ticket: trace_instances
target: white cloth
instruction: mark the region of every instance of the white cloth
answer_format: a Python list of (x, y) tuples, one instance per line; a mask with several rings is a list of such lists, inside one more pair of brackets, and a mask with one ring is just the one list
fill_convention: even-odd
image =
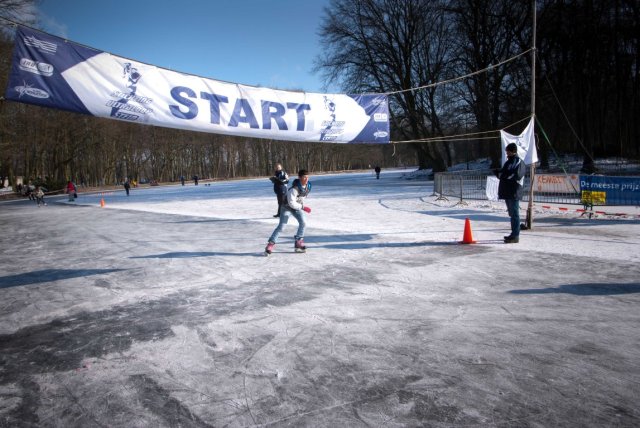
[(534, 122), (535, 118), (533, 116), (528, 125), (520, 135), (513, 135), (501, 130), (502, 154), (502, 164), (504, 164), (507, 160), (505, 152), (506, 146), (511, 143), (515, 143), (518, 147), (518, 157), (524, 160), (525, 164), (528, 165), (538, 162), (537, 150), (535, 143), (534, 131), (535, 126)]
[(494, 176), (488, 176), (487, 179), (485, 192), (487, 197), (489, 201), (498, 201), (498, 191), (499, 179)]

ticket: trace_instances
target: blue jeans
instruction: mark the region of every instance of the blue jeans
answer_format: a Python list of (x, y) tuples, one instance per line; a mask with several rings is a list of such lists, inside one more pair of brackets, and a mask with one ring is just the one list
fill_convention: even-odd
[(300, 210), (293, 210), (287, 207), (282, 206), (280, 212), (279, 223), (269, 239), (270, 242), (276, 243), (278, 238), (284, 227), (288, 222), (290, 216), (293, 216), (298, 222), (298, 229), (296, 234), (294, 237), (296, 240), (301, 239), (304, 237), (305, 226), (304, 211)]
[(511, 237), (519, 237), (520, 227), (519, 200), (513, 199), (506, 199), (505, 201), (507, 208), (508, 213), (511, 220)]

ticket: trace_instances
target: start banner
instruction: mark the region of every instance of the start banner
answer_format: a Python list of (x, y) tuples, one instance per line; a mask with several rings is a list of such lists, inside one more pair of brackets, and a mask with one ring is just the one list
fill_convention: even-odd
[(172, 71), (155, 66), (116, 56), (26, 27), (18, 26), (9, 80), (5, 99), (96, 116), (150, 125), (229, 135), (295, 141), (341, 143), (389, 143), (389, 117), (387, 96), (383, 94), (357, 95), (312, 93), (276, 90), (213, 80)]

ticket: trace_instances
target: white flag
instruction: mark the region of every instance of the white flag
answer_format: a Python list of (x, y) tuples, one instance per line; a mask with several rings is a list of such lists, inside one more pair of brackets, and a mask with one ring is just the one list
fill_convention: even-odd
[(502, 149), (502, 164), (506, 163), (506, 159), (505, 149), (508, 144), (515, 143), (518, 147), (518, 156), (523, 159), (526, 165), (538, 162), (537, 150), (536, 150), (534, 134), (534, 117), (532, 117), (528, 125), (520, 135), (512, 135), (502, 130), (500, 131), (501, 135)]

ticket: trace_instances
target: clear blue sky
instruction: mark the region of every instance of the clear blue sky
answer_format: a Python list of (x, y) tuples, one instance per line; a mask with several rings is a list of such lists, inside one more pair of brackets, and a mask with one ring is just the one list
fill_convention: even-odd
[(223, 81), (281, 89), (303, 90), (309, 92), (340, 92), (338, 87), (324, 88), (319, 75), (312, 74), (313, 60), (321, 51), (317, 34), (325, 6), (329, 5), (329, 0), (135, 0), (126, 1), (104, 0), (43, 0), (40, 7), (43, 31), (116, 55), (186, 73)]

